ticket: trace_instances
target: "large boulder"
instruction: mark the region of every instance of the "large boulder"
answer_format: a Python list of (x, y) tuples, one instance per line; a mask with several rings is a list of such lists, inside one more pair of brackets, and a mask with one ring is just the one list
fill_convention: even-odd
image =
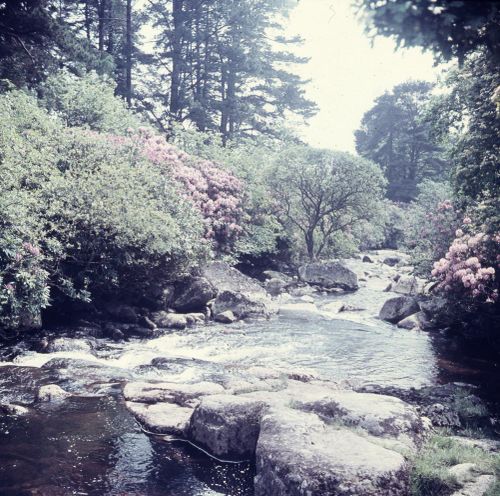
[(415, 298), (407, 296), (401, 296), (397, 297), (391, 298), (385, 302), (379, 314), (379, 318), (392, 323), (396, 323), (419, 311), (419, 306), (417, 301)]
[(369, 436), (361, 436), (349, 430), (324, 423), (316, 414), (283, 408), (275, 408), (263, 417), (256, 452), (255, 496), (322, 496), (326, 495), (345, 496), (406, 496), (408, 492), (408, 467), (402, 455), (373, 442)]
[(337, 287), (348, 290), (357, 290), (359, 286), (356, 273), (339, 262), (334, 261), (328, 262), (313, 262), (305, 264), (299, 268), (299, 275), (302, 280), (308, 283), (317, 285), (328, 288)]
[(203, 446), (216, 456), (221, 457), (253, 457), (259, 433), (259, 427), (262, 414), (266, 406), (264, 402), (240, 396), (228, 395), (204, 396), (192, 414), (189, 430), (189, 437), (195, 442)]
[(402, 275), (396, 282), (391, 285), (391, 291), (395, 292), (400, 294), (413, 296), (418, 294), (421, 289), (421, 284), (417, 278), (413, 276)]
[(314, 412), (324, 418), (333, 419), (348, 426), (354, 426), (365, 430), (372, 435), (396, 441), (400, 445), (412, 450), (419, 444), (424, 429), (421, 420), (414, 407), (397, 398), (391, 396), (342, 390), (335, 391), (331, 390), (323, 394), (316, 394), (314, 400), (306, 396), (302, 396), (293, 401), (294, 407), (302, 410)]
[(250, 317), (268, 317), (272, 312), (272, 305), (265, 296), (264, 298), (259, 294), (247, 294), (229, 290), (225, 290), (219, 293), (213, 304), (212, 311), (215, 316), (226, 312), (230, 310), (237, 319), (242, 319)]
[(216, 296), (217, 292), (212, 283), (203, 277), (194, 277), (184, 282), (180, 287), (180, 290), (173, 303), (173, 308), (181, 312), (190, 312), (204, 310), (208, 302)]
[(203, 277), (212, 284), (218, 292), (229, 291), (246, 294), (259, 294), (263, 296), (267, 294), (263, 287), (255, 280), (245, 275), (227, 263), (220, 261), (216, 261), (205, 267), (203, 271)]
[(162, 403), (149, 404), (127, 401), (126, 406), (135, 416), (140, 423), (144, 426), (146, 430), (156, 433), (165, 434), (170, 434), (184, 436), (188, 428), (193, 409), (188, 407), (184, 407), (173, 403), (162, 402)]
[(183, 329), (187, 326), (188, 322), (186, 315), (172, 313), (164, 311), (159, 311), (151, 314), (151, 319), (154, 324), (161, 328), (179, 329)]

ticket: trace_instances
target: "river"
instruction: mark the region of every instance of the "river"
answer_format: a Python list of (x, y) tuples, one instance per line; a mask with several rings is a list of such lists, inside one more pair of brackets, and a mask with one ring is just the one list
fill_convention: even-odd
[[(90, 346), (83, 338), (67, 338), (63, 351), (40, 353), (27, 349), (0, 363), (0, 400), (29, 404), (38, 385), (55, 382), (80, 395), (57, 404), (37, 404), (24, 416), (0, 416), (0, 492), (2, 496), (113, 495), (175, 496), (252, 495), (253, 466), (249, 463), (235, 464), (219, 463), (182, 441), (169, 442), (144, 432), (125, 408), (121, 392), (124, 381), (143, 378), (185, 382), (216, 379), (235, 367), (258, 366), (315, 375), (354, 386), (373, 384), (407, 388), (435, 384), (443, 370), (428, 333), (401, 329), (379, 320), (376, 316), (382, 304), (391, 294), (382, 291), (396, 270), (377, 263), (377, 269), (371, 269), (360, 289), (354, 293), (314, 296), (316, 309), (333, 301), (342, 301), (364, 309), (334, 314), (315, 311), (311, 303), (294, 308), (293, 301), (285, 304), (286, 311), (273, 318), (229, 325), (211, 324), (165, 334), (153, 339), (132, 339), (121, 344), (105, 339), (93, 339)], [(362, 276), (367, 264), (352, 262)], [(55, 358), (67, 359), (54, 368)]]

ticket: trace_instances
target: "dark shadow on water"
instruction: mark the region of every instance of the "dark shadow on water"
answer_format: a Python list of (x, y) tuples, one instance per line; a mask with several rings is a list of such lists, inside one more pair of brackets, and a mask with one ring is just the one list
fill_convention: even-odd
[(221, 494), (233, 496), (253, 496), (253, 484), (254, 468), (249, 464), (225, 464), (217, 462), (183, 442), (169, 443), (152, 438), (143, 433), (120, 400), (112, 398), (73, 398), (57, 406), (47, 405), (43, 409), (24, 417), (3, 417), (0, 421), (0, 496), (56, 496), (68, 494), (98, 496), (204, 496)]
[(473, 346), (470, 341), (458, 339), (457, 337), (433, 336), (432, 341), (436, 354), (437, 371), (436, 382), (443, 384), (454, 382), (461, 382), (471, 384), (477, 387), (477, 394), (488, 403), (493, 414), (500, 417), (500, 358), (495, 354), (489, 353), (488, 347), (479, 347), (475, 342)]

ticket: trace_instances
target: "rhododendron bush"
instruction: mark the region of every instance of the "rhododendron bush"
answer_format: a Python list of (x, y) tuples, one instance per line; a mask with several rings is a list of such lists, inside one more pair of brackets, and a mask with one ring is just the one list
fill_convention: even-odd
[(404, 244), (411, 254), (412, 262), (416, 269), (417, 273), (427, 276), (432, 269), (432, 264), (445, 255), (451, 242), (455, 236), (455, 232), (461, 225), (462, 214), (450, 199), (452, 195), (451, 189), (447, 184), (427, 180), (419, 185), (419, 194), (414, 202), (410, 204), (406, 210)]
[(499, 295), (500, 253), (500, 233), (488, 234), (474, 229), (471, 225), (471, 218), (465, 217), (462, 229), (457, 229), (454, 239), (445, 256), (435, 263), (431, 275), (438, 280), (438, 289), (457, 302), (465, 305), (470, 309), (482, 303), (493, 304), (498, 301)]
[(213, 247), (219, 251), (230, 251), (242, 231), (241, 222), (244, 216), (243, 207), (243, 185), (240, 180), (217, 164), (212, 161), (195, 157), (184, 152), (173, 145), (168, 143), (165, 138), (156, 134), (148, 128), (140, 127), (136, 133), (133, 129), (129, 129), (129, 136), (108, 135), (107, 139), (117, 148), (129, 149), (134, 153), (142, 155), (155, 165), (163, 174), (175, 180), (179, 184), (178, 193), (190, 202), (201, 215), (204, 223), (206, 239), (213, 243)]
[[(204, 228), (201, 214), (180, 191), (185, 189), (175, 177), (201, 182), (205, 176), (195, 168), (187, 170), (187, 163), (181, 163), (176, 173), (165, 173), (134, 147), (110, 146), (110, 136), (77, 127), (68, 128), (56, 117), (41, 109), (35, 98), (19, 91), (0, 94), (0, 164), (2, 175), (0, 183), (0, 328), (16, 328), (41, 316), (39, 311), (50, 303), (56, 306), (58, 313), (72, 306), (66, 304), (76, 300), (96, 302), (110, 298), (138, 300), (154, 285), (171, 280), (189, 271), (206, 256), (209, 243), (203, 237)], [(220, 200), (213, 209), (219, 213), (218, 222), (225, 223), (226, 196), (217, 196), (217, 185), (205, 180), (203, 187), (194, 188), (192, 193), (203, 206), (209, 199)], [(213, 229), (224, 232), (225, 227), (215, 222)], [(227, 186), (223, 175), (221, 190)], [(122, 143), (123, 139), (116, 137), (115, 143)]]

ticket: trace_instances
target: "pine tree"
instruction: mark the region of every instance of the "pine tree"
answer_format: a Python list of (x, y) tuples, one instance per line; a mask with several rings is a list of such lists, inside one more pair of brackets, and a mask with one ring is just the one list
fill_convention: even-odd
[(158, 76), (153, 84), (155, 90), (149, 95), (144, 95), (143, 104), (163, 128), (167, 129), (175, 122), (191, 121), (199, 130), (217, 130), (223, 137), (224, 141), (238, 135), (254, 134), (259, 132), (272, 133), (276, 120), (284, 117), (288, 111), (307, 118), (315, 112), (315, 105), (304, 97), (303, 82), (300, 78), (284, 68), (285, 64), (304, 63), (305, 59), (298, 58), (289, 52), (278, 49), (278, 45), (296, 44), (298, 39), (288, 40), (273, 34), (281, 28), (279, 20), (286, 7), (284, 1), (270, 0), (261, 1), (251, 0), (172, 0), (168, 2), (153, 0), (148, 10), (157, 31), (155, 65)]

